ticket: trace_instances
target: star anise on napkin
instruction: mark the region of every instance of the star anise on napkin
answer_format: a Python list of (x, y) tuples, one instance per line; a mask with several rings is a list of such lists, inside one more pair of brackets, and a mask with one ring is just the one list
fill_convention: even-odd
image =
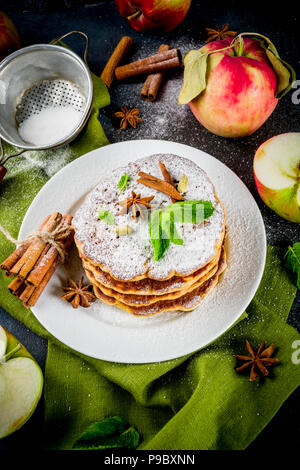
[(260, 374), (265, 377), (269, 375), (269, 371), (266, 367), (272, 367), (279, 363), (279, 359), (270, 357), (274, 354), (274, 345), (272, 344), (267, 348), (265, 348), (265, 343), (266, 342), (262, 341), (256, 353), (254, 351), (251, 345), (248, 340), (245, 341), (246, 347), (250, 355), (236, 355), (235, 357), (239, 360), (245, 363), (235, 369), (239, 373), (250, 367), (250, 376), (249, 380), (254, 381)]
[(137, 123), (143, 122), (142, 121), (142, 120), (138, 115), (141, 111), (137, 108), (129, 109), (125, 106), (122, 106), (120, 111), (114, 113), (114, 116), (121, 119), (120, 124), (120, 129), (124, 130), (127, 128), (128, 124), (132, 126), (134, 128), (136, 128)]
[(143, 218), (144, 217), (143, 212), (143, 206), (147, 208), (151, 208), (150, 202), (153, 200), (154, 196), (146, 197), (141, 198), (141, 194), (136, 194), (133, 190), (131, 193), (131, 197), (119, 202), (120, 207), (121, 205), (121, 210), (119, 211), (117, 215), (122, 215), (128, 212), (131, 206), (132, 208), (132, 217), (135, 221), (136, 223), (137, 219), (138, 215), (139, 215)]
[(96, 298), (94, 294), (91, 289), (92, 289), (92, 285), (83, 285), (83, 276), (80, 281), (77, 283), (71, 279), (68, 280), (68, 286), (63, 287), (65, 294), (61, 298), (72, 304), (73, 308), (77, 309), (79, 305), (86, 308), (90, 306), (90, 302), (93, 302)]
[(208, 43), (212, 41), (218, 40), (222, 40), (229, 37), (234, 37), (238, 34), (236, 33), (238, 32), (229, 30), (229, 26), (228, 24), (224, 24), (220, 29), (217, 25), (214, 30), (214, 28), (205, 28), (208, 35), (208, 37), (205, 42)]

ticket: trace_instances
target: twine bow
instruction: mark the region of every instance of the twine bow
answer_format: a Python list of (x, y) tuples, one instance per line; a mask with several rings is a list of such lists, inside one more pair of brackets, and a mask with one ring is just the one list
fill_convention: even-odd
[(20, 241), (13, 238), (9, 232), (0, 224), (0, 230), (4, 235), (7, 239), (16, 245), (20, 245), (26, 242), (31, 241), (36, 238), (40, 238), (43, 242), (48, 243), (56, 249), (61, 259), (62, 263), (64, 263), (66, 256), (66, 250), (63, 243), (59, 240), (66, 237), (73, 231), (70, 225), (61, 224), (56, 227), (57, 228), (50, 232), (36, 230), (30, 233), (25, 239)]

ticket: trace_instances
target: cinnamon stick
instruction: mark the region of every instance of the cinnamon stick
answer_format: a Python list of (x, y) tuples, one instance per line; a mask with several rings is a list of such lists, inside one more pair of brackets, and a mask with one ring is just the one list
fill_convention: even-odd
[[(142, 99), (146, 100), (147, 101), (154, 101), (156, 98), (164, 77), (164, 72), (159, 72), (152, 74), (148, 75), (148, 76), (143, 86), (140, 94)], [(158, 48), (158, 53), (160, 53), (171, 49), (171, 46), (163, 44)]]
[[(47, 272), (42, 281), (38, 287), (31, 286), (27, 286), (28, 289), (28, 293), (32, 293), (31, 294), (27, 300), (23, 302), (24, 307), (29, 308), (30, 308), (34, 306), (50, 280), (60, 262), (58, 258), (56, 258), (56, 259), (53, 263), (50, 268)], [(29, 289), (30, 289), (32, 290), (30, 292)]]
[(171, 68), (175, 68), (181, 66), (178, 51), (177, 49), (171, 49), (145, 58), (116, 68), (114, 73), (118, 81), (122, 80), (139, 75), (160, 72), (167, 70)]
[(185, 198), (175, 189), (173, 185), (165, 181), (148, 174), (143, 172), (139, 172), (138, 174), (140, 177), (137, 181), (137, 182), (149, 187), (153, 189), (155, 189), (166, 194), (171, 197), (173, 197), (176, 201), (181, 200), (185, 200)]
[[(166, 166), (160, 161), (159, 160), (159, 165), (163, 176), (165, 181), (174, 186), (173, 181), (170, 174), (166, 168)], [(177, 202), (175, 201), (177, 200), (173, 197), (171, 197), (172, 204), (173, 203)]]
[(128, 36), (124, 36), (120, 41), (116, 47), (113, 53), (107, 63), (102, 73), (100, 78), (104, 81), (108, 88), (110, 87), (113, 81), (116, 67), (120, 64), (122, 60), (126, 55), (131, 47), (133, 43), (133, 39)]
[(14, 295), (18, 296), (17, 294), (20, 287), (24, 284), (23, 280), (22, 280), (17, 277), (17, 278), (14, 279), (8, 286), (9, 291)]
[[(43, 251), (38, 261), (32, 270), (27, 277), (26, 282), (29, 285), (38, 286), (47, 272), (50, 268), (53, 263), (59, 255), (57, 249), (53, 246), (49, 247), (46, 247), (45, 251)], [(74, 235), (74, 230), (72, 233), (68, 236), (66, 240), (57, 240), (64, 243), (65, 249), (69, 247), (73, 241)], [(70, 226), (72, 221), (72, 215), (67, 214), (63, 216), (62, 223)]]
[[(7, 275), (12, 276), (10, 275), (14, 275), (10, 271), (13, 267), (20, 259), (24, 254), (32, 242), (30, 241), (26, 241), (18, 247), (6, 260), (4, 260), (0, 266), (0, 269), (7, 271)], [(44, 220), (40, 226), (38, 230), (41, 230), (43, 227), (48, 221), (50, 217), (49, 214)]]
[(5, 260), (4, 260), (0, 266), (1, 269), (6, 271), (10, 274), (9, 272), (12, 267), (16, 264), (26, 251), (30, 244), (30, 242), (25, 242), (25, 243), (21, 245)]
[[(46, 245), (44, 241), (39, 238), (36, 238), (29, 247), (28, 249), (19, 261), (20, 267), (19, 271), (15, 272), (15, 266), (11, 271), (12, 273), (17, 274), (20, 278), (25, 279), (36, 263), (44, 249)], [(58, 212), (54, 212), (50, 217), (48, 221), (42, 229), (41, 232), (51, 232), (55, 230), (60, 223), (62, 219), (62, 215)]]
[(22, 302), (23, 300), (23, 304), (28, 302), (33, 293), (35, 289), (35, 287), (33, 286), (29, 286), (25, 284), (25, 288), (21, 294), (20, 293), (19, 298)]

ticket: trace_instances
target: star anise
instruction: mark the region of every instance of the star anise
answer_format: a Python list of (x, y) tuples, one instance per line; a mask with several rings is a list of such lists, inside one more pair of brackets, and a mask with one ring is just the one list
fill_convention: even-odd
[(77, 283), (71, 279), (68, 280), (68, 286), (63, 287), (64, 292), (66, 292), (61, 298), (72, 304), (73, 308), (77, 308), (79, 305), (86, 308), (90, 306), (90, 302), (93, 302), (96, 298), (94, 294), (91, 289), (92, 289), (92, 285), (83, 285), (83, 276), (80, 281)]
[(137, 215), (141, 215), (142, 218), (144, 218), (142, 205), (143, 206), (151, 209), (151, 205), (149, 203), (153, 200), (154, 196), (146, 197), (141, 198), (141, 194), (136, 194), (133, 190), (131, 193), (131, 197), (119, 202), (121, 209), (117, 215), (122, 215), (129, 212), (130, 207), (132, 207), (132, 217), (135, 221), (136, 223), (137, 219)]
[(120, 124), (120, 129), (124, 130), (127, 128), (128, 124), (132, 126), (134, 128), (136, 128), (137, 123), (143, 122), (142, 121), (142, 120), (138, 115), (141, 111), (137, 108), (129, 109), (125, 106), (122, 106), (120, 111), (114, 113), (114, 116), (121, 119)]
[(229, 26), (228, 24), (224, 24), (220, 29), (217, 25), (214, 30), (214, 28), (205, 28), (208, 35), (208, 37), (205, 42), (208, 43), (212, 41), (218, 40), (222, 40), (229, 37), (234, 37), (238, 34), (236, 33), (238, 32), (229, 30)]
[(249, 367), (250, 367), (250, 376), (249, 380), (252, 381), (256, 380), (260, 373), (264, 376), (269, 376), (269, 371), (266, 367), (272, 367), (279, 363), (279, 359), (270, 357), (274, 354), (274, 345), (272, 344), (267, 348), (265, 348), (265, 343), (266, 342), (262, 341), (256, 353), (254, 351), (251, 345), (248, 340), (245, 340), (246, 346), (250, 356), (244, 355), (237, 355), (235, 356), (238, 360), (245, 361), (243, 364), (235, 369), (237, 372), (241, 372)]

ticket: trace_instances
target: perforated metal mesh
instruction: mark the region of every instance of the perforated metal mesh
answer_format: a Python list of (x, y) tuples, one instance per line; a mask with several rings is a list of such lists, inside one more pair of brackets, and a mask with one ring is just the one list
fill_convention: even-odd
[(34, 114), (39, 114), (41, 110), (51, 106), (71, 106), (75, 109), (83, 112), (86, 104), (86, 101), (84, 97), (73, 83), (65, 80), (56, 79), (54, 80), (45, 80), (25, 91), (16, 109), (16, 119), (18, 126), (26, 119), (27, 119)]

